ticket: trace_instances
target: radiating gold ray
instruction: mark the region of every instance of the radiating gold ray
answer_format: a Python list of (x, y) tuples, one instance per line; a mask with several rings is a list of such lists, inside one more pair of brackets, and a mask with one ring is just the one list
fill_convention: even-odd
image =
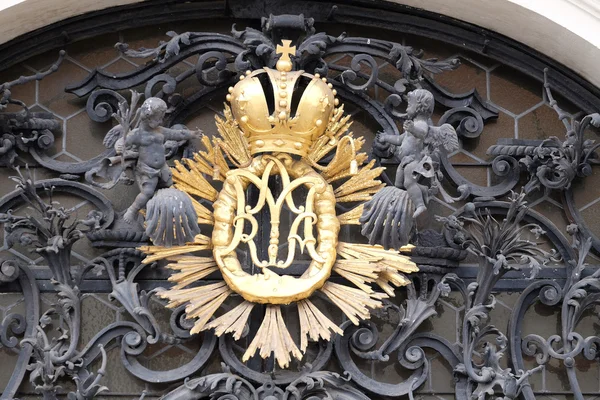
[[(389, 285), (391, 284), (397, 287), (408, 285), (411, 281), (402, 274), (418, 271), (418, 267), (407, 256), (400, 254), (394, 250), (386, 250), (381, 246), (377, 245), (373, 246), (364, 244), (355, 244), (344, 242), (339, 242), (337, 250), (339, 256), (344, 259), (350, 261), (369, 263), (376, 266), (377, 276), (374, 282), (384, 290), (386, 294), (392, 297), (394, 296), (394, 289)], [(344, 273), (348, 275), (350, 272), (341, 273), (337, 272), (361, 288), (367, 283), (372, 283), (364, 278), (364, 282), (356, 281), (359, 278), (352, 276), (344, 276)], [(415, 246), (410, 245), (402, 247), (400, 251), (409, 251)]]
[(280, 368), (287, 368), (291, 360), (290, 353), (297, 359), (302, 359), (302, 353), (294, 343), (286, 326), (283, 320), (280, 306), (276, 305), (267, 305), (265, 317), (254, 338), (243, 356), (242, 361), (247, 361), (256, 353), (257, 349), (260, 349), (259, 353), (262, 358), (266, 358), (273, 354)]
[(362, 204), (345, 213), (340, 215), (337, 217), (341, 225), (360, 225), (359, 219), (363, 212), (364, 204)]
[(193, 206), (195, 210), (198, 217), (198, 224), (214, 225), (214, 218), (212, 212), (198, 201), (191, 197), (190, 197)]
[(389, 267), (385, 267), (381, 272), (377, 280), (375, 281), (378, 286), (383, 290), (391, 297), (395, 297), (395, 291), (391, 284), (397, 287), (404, 286), (410, 284), (410, 280), (405, 276), (401, 273), (400, 273), (395, 269)]
[[(207, 155), (207, 152), (198, 152), (194, 154), (193, 159), (188, 159), (190, 158), (184, 160), (186, 166), (197, 173), (202, 175), (203, 174), (210, 176), (212, 176), (214, 172), (212, 159), (207, 159), (202, 155)], [(211, 149), (212, 145), (209, 138), (204, 135), (201, 139), (202, 145), (207, 149)]]
[(309, 300), (305, 299), (297, 303), (299, 315), (301, 334), (301, 341), (300, 348), (303, 353), (305, 353), (308, 345), (308, 338), (313, 341), (317, 341), (321, 338), (328, 341), (331, 340), (331, 331), (343, 336), (343, 331), (328, 318)]
[(362, 167), (358, 173), (354, 175), (335, 190), (336, 200), (338, 202), (358, 201), (371, 200), (371, 195), (382, 189), (386, 185), (377, 179), (385, 169), (384, 167), (373, 168), (375, 164), (375, 160), (373, 160)]
[(161, 297), (170, 300), (166, 307), (173, 308), (187, 303), (185, 310), (188, 318), (195, 318), (196, 320), (194, 325), (190, 332), (192, 334), (198, 333), (204, 329), (206, 324), (220, 306), (232, 292), (225, 282), (216, 283), (187, 289), (173, 289), (159, 293)]
[(192, 267), (199, 263), (203, 263), (203, 264), (215, 262), (213, 257), (203, 257), (191, 255), (177, 255), (168, 258), (168, 261), (176, 262), (176, 268), (178, 269)]
[(202, 305), (195, 305), (192, 301), (186, 308), (186, 315), (190, 318), (195, 318), (196, 320), (194, 325), (189, 334), (194, 334), (206, 329), (206, 324), (225, 300), (226, 300), (232, 292), (228, 287), (227, 290), (223, 290), (223, 292), (208, 302)]
[(202, 142), (206, 150), (197, 152), (198, 158), (203, 158), (205, 162), (212, 167), (212, 176), (214, 180), (224, 181), (227, 173), (230, 169), (228, 164), (222, 152), (217, 140), (213, 137), (212, 143), (206, 136), (202, 138)]
[(364, 142), (364, 138), (354, 138), (349, 135), (339, 140), (336, 152), (333, 158), (327, 166), (322, 172), (323, 177), (330, 183), (353, 175), (351, 169), (353, 162), (360, 166), (366, 161), (368, 157), (366, 153), (358, 153)]
[(228, 290), (230, 290), (225, 282), (216, 282), (218, 283), (209, 284), (191, 288), (171, 290), (166, 290), (159, 293), (160, 297), (170, 300), (166, 307), (170, 308), (174, 308), (186, 303), (194, 301), (197, 304), (205, 303), (212, 300)]
[(194, 241), (182, 246), (165, 247), (159, 246), (140, 246), (138, 249), (148, 255), (142, 262), (147, 264), (177, 255), (184, 254), (196, 251), (208, 250), (212, 249), (211, 239), (205, 235), (199, 234), (195, 236)]
[(310, 149), (307, 157), (311, 162), (316, 163), (338, 146), (339, 138), (345, 133), (346, 133), (352, 124), (349, 115), (344, 116), (344, 106), (342, 105), (335, 109), (329, 122), (325, 134), (317, 139), (312, 145)]
[(206, 257), (186, 256), (176, 256), (169, 258), (169, 261), (175, 261), (168, 264), (168, 268), (180, 271), (171, 275), (168, 280), (177, 283), (172, 289), (180, 289), (205, 277), (219, 269), (213, 258)]
[[(415, 263), (411, 261), (409, 257), (401, 254), (397, 251), (393, 250), (387, 250), (379, 245), (360, 244), (344, 242), (339, 241), (337, 248), (338, 255), (347, 260), (353, 260), (374, 261), (391, 267), (405, 273), (418, 272), (418, 269)], [(401, 247), (400, 251), (409, 251), (415, 246), (411, 245)]]
[(338, 260), (334, 265), (333, 270), (343, 277), (354, 284), (360, 289), (369, 294), (374, 293), (374, 291), (369, 284), (375, 282), (379, 276), (380, 268), (377, 263), (359, 260)]
[(230, 107), (225, 103), (224, 113), (225, 119), (221, 118), (215, 114), (216, 124), (222, 140), (216, 142), (226, 153), (231, 161), (238, 166), (248, 164), (251, 159), (248, 144), (239, 127), (238, 123), (233, 117)]
[[(357, 174), (357, 170), (353, 171), (353, 160), (350, 160), (350, 162), (348, 166), (344, 166), (338, 173), (328, 178), (328, 182), (331, 183), (337, 182), (344, 179), (351, 177)], [(368, 159), (367, 153), (361, 152), (355, 154), (354, 161), (356, 161), (356, 168), (361, 165), (363, 165)]]
[[(205, 293), (197, 293), (193, 299), (190, 299), (185, 309), (188, 318), (199, 318), (205, 315), (207, 310), (208, 309), (212, 308), (214, 301), (220, 299), (221, 296), (231, 294), (231, 290), (226, 286), (215, 286), (215, 288)], [(209, 316), (209, 318), (213, 315), (216, 310), (216, 307)]]
[(341, 197), (336, 199), (338, 203), (359, 202), (365, 202), (371, 199), (373, 194), (377, 192), (379, 189), (372, 188), (374, 189), (367, 189), (358, 193), (354, 193), (350, 195)]
[(216, 199), (218, 193), (211, 184), (207, 181), (199, 170), (195, 168), (195, 162), (189, 159), (185, 162), (190, 169), (186, 168), (181, 162), (175, 160), (175, 167), (171, 169), (173, 176), (174, 186), (178, 189), (188, 194), (197, 196), (208, 200), (212, 202)]
[(358, 326), (360, 319), (370, 319), (370, 313), (369, 309), (381, 308), (382, 304), (380, 300), (389, 296), (382, 293), (377, 293), (367, 294), (362, 290), (349, 287), (344, 285), (331, 282), (326, 282), (320, 290), (337, 306), (340, 308), (352, 323)]
[(220, 336), (227, 333), (233, 333), (234, 340), (239, 340), (243, 332), (251, 312), (255, 304), (247, 301), (244, 301), (234, 308), (206, 325), (206, 329), (214, 329), (216, 336)]

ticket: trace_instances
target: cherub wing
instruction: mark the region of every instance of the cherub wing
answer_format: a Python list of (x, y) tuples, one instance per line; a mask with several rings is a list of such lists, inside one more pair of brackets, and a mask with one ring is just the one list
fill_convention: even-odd
[(106, 148), (113, 148), (118, 139), (122, 137), (123, 135), (123, 129), (121, 125), (120, 124), (115, 126), (111, 129), (109, 131), (104, 138), (103, 143)]
[(459, 144), (458, 137), (454, 128), (449, 124), (444, 124), (438, 127), (433, 126), (429, 126), (429, 130), (424, 142), (431, 145), (435, 148), (443, 147), (447, 152), (452, 152), (459, 149)]

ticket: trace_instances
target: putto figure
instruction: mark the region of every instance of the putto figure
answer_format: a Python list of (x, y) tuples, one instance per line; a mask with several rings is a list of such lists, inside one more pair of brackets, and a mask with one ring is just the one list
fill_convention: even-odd
[(153, 97), (146, 100), (140, 108), (140, 118), (138, 127), (132, 130), (124, 139), (125, 152), (132, 148), (137, 149), (137, 161), (135, 165), (135, 178), (140, 190), (140, 192), (132, 204), (124, 214), (124, 219), (128, 222), (133, 222), (137, 219), (139, 211), (144, 208), (159, 187), (168, 187), (173, 184), (171, 171), (166, 162), (166, 153), (165, 142), (169, 140), (177, 141), (188, 140), (196, 136), (200, 136), (202, 132), (183, 129), (173, 129), (162, 126), (167, 107), (166, 103), (161, 99)]
[(395, 155), (399, 162), (396, 174), (395, 187), (387, 187), (380, 191), (365, 206), (360, 221), (363, 225), (362, 233), (369, 238), (371, 244), (379, 243), (388, 248), (399, 248), (408, 243), (414, 224), (414, 220), (426, 211), (431, 196), (441, 191), (447, 201), (453, 201), (442, 189), (438, 181), (442, 178), (437, 162), (441, 149), (449, 153), (459, 148), (458, 138), (455, 130), (450, 124), (444, 124), (439, 127), (434, 126), (431, 119), (434, 109), (434, 96), (426, 89), (417, 89), (408, 93), (407, 97), (408, 103), (403, 127), (405, 131), (400, 135), (378, 134), (373, 149), (380, 154), (385, 154), (387, 158)]
[[(163, 240), (158, 238), (158, 232), (154, 230), (159, 224), (154, 221), (148, 221), (146, 232), (156, 243), (171, 244), (176, 243), (183, 244), (199, 232), (195, 221), (196, 217), (191, 204), (187, 201), (188, 197), (175, 189), (158, 190), (173, 185), (171, 171), (166, 161), (167, 154), (191, 138), (201, 136), (201, 131), (190, 131), (183, 126), (179, 129), (169, 128), (162, 126), (168, 105), (161, 99), (152, 97), (145, 100), (141, 107), (137, 108), (139, 93), (132, 92), (131, 105), (124, 102), (119, 103), (119, 111), (112, 116), (120, 123), (111, 129), (104, 140), (104, 145), (108, 148), (113, 147), (117, 156), (106, 158), (100, 166), (87, 172), (86, 179), (95, 185), (107, 189), (114, 187), (120, 181), (130, 184), (134, 181), (126, 175), (126, 171), (132, 168), (135, 181), (141, 191), (123, 215), (123, 220), (133, 226), (137, 226), (139, 213), (155, 195), (157, 202), (173, 203), (174, 207), (167, 206), (173, 210), (171, 224), (177, 221), (176, 226), (183, 227), (178, 233), (169, 232)], [(102, 178), (104, 182), (96, 181), (97, 177)]]

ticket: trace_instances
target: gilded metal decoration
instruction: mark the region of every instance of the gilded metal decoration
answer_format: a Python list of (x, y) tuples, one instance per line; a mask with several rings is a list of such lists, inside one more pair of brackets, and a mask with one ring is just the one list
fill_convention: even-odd
[[(265, 359), (273, 353), (280, 367), (288, 368), (292, 356), (300, 360), (308, 347), (308, 340), (331, 340), (332, 333), (343, 333), (309, 298), (319, 290), (355, 324), (370, 317), (370, 310), (382, 307), (382, 299), (394, 295), (392, 286), (404, 286), (410, 281), (402, 274), (419, 271), (406, 255), (379, 246), (340, 242), (338, 237), (341, 224), (357, 224), (363, 203), (384, 186), (376, 177), (381, 173), (360, 149), (364, 141), (348, 132), (351, 122), (336, 97), (337, 92), (325, 77), (292, 70), (290, 55), (296, 50), (288, 39), (276, 48), (281, 54), (275, 69), (266, 68), (246, 72), (235, 86), (229, 88), (224, 119), (217, 118), (219, 138), (203, 138), (204, 149), (184, 164), (177, 162), (174, 171), (174, 186), (185, 193), (212, 202), (212, 212), (196, 200), (192, 199), (201, 222), (213, 225), (212, 236), (197, 235), (194, 241), (179, 247), (148, 246), (142, 249), (148, 254), (145, 263), (167, 258), (169, 268), (179, 271), (170, 278), (176, 285), (160, 295), (170, 300), (169, 308), (185, 304), (187, 317), (197, 319), (191, 333), (213, 328), (218, 337), (227, 332), (239, 340), (255, 303), (267, 305), (265, 317), (242, 360), (247, 360), (257, 352)], [(297, 303), (300, 325), (300, 348), (295, 344), (284, 322), (280, 305)], [(270, 228), (266, 260), (261, 258), (255, 241), (259, 228), (259, 213), (268, 209)], [(311, 257), (309, 267), (298, 277), (283, 273), (297, 260), (297, 250)], [(245, 300), (229, 312), (211, 320), (220, 305), (234, 292)], [(252, 274), (245, 271), (236, 254), (236, 248), (246, 245), (253, 264), (260, 272)], [(188, 287), (217, 270), (223, 275), (223, 282), (193, 287)], [(283, 207), (293, 214), (287, 239), (281, 238)], [(335, 215), (338, 203), (359, 202), (358, 206), (342, 215)], [(259, 191), (257, 204), (246, 204), (246, 193), (252, 185)], [(327, 281), (333, 271), (344, 277), (356, 287)], [(149, 226), (159, 214), (172, 213), (169, 205), (145, 218)], [(281, 193), (274, 193), (268, 182), (275, 175), (281, 182)], [(211, 249), (212, 257), (183, 254)], [(205, 176), (223, 183), (218, 192)], [(287, 255), (280, 255), (280, 242), (287, 242)], [(298, 188), (305, 188), (307, 195), (293, 197)], [(371, 289), (370, 283), (376, 283), (384, 292)], [(334, 157), (320, 165), (326, 155)], [(298, 103), (293, 106), (292, 97), (299, 97)]]
[[(0, 345), (4, 362), (2, 399), (38, 397), (86, 400), (105, 396), (129, 398), (279, 400), (313, 398), (376, 399), (380, 398), (533, 399), (540, 395), (571, 396), (578, 400), (598, 393), (589, 377), (598, 362), (598, 335), (589, 329), (599, 302), (598, 241), (587, 214), (598, 200), (584, 210), (578, 201), (595, 191), (598, 91), (560, 65), (502, 36), (397, 5), (356, 2), (325, 3), (270, 0), (266, 2), (142, 2), (64, 21), (1, 46), (0, 64), (4, 66), (82, 37), (131, 27), (131, 21), (159, 22), (234, 17), (261, 28), (233, 28), (231, 34), (208, 32), (171, 32), (153, 49), (138, 49), (119, 43), (113, 60), (132, 69), (118, 74), (90, 61), (62, 53), (55, 66), (44, 57), (26, 62), (27, 76), (0, 85), (0, 163), (9, 168), (29, 164), (5, 175), (17, 175), (17, 189), (0, 198), (5, 245), (0, 266)], [(540, 103), (517, 116), (509, 99), (495, 106), (497, 78), (506, 65), (539, 80)], [(59, 115), (45, 77), (59, 68), (90, 69), (87, 79), (70, 83), (57, 102), (68, 102), (73, 115)], [(566, 137), (523, 140), (521, 118), (544, 117), (557, 111)], [(444, 75), (460, 66), (461, 58), (489, 81), (485, 96), (472, 89), (458, 95), (442, 86), (462, 73)], [(420, 50), (400, 43), (404, 32), (458, 45), (455, 56), (428, 60)], [(69, 143), (89, 141), (88, 126), (108, 134), (87, 160), (69, 152)], [(386, 29), (378, 38), (322, 33), (329, 23)], [(197, 153), (191, 128), (197, 123), (209, 135), (216, 125), (203, 123), (216, 112), (218, 134), (204, 137)], [(490, 150), (492, 158), (485, 159), (483, 144), (500, 134), (509, 137)], [(474, 184), (469, 167), (487, 168), (487, 183)], [(306, 15), (265, 15), (264, 10), (302, 10)], [(515, 118), (515, 132), (498, 132), (508, 116)], [(407, 257), (420, 269), (406, 276), (399, 268), (414, 269)], [(366, 132), (364, 139), (349, 133), (350, 114), (354, 132)], [(30, 100), (13, 89), (22, 82)], [(415, 247), (397, 252), (408, 239)], [(227, 106), (214, 105), (229, 95)], [(540, 318), (542, 311), (558, 318)], [(526, 323), (537, 312), (536, 324)]]

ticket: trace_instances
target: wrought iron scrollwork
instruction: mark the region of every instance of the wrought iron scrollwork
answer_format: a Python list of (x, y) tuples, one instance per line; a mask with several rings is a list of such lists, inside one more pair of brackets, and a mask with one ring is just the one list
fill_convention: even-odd
[[(359, 399), (411, 396), (423, 388), (433, 368), (427, 352), (433, 352), (453, 370), (455, 398), (463, 400), (493, 398), (536, 398), (528, 380), (552, 360), (560, 360), (566, 369), (569, 384), (576, 399), (584, 399), (574, 367), (577, 357), (597, 361), (600, 337), (577, 332), (583, 313), (600, 304), (600, 273), (585, 263), (590, 251), (600, 251), (600, 240), (595, 237), (574, 205), (572, 182), (592, 175), (599, 145), (584, 136), (587, 129), (600, 126), (600, 117), (596, 112), (574, 121), (558, 106), (545, 80), (546, 99), (566, 128), (566, 139), (551, 138), (541, 141), (504, 140), (487, 151), (494, 157), (487, 165), (500, 181), (493, 186), (476, 185), (459, 173), (450, 160), (455, 145), (429, 153), (434, 174), (428, 193), (433, 199), (447, 183), (459, 194), (435, 199), (442, 203), (469, 201), (450, 216), (437, 218), (443, 226), (441, 233), (418, 226), (406, 233), (416, 244), (411, 253), (421, 272), (412, 276), (404, 301), (386, 299), (383, 309), (373, 314), (389, 328), (380, 332), (375, 322), (340, 325), (344, 333), (330, 342), (311, 343), (311, 357), (296, 370), (277, 370), (272, 360), (243, 362), (239, 356), (245, 339), (258, 328), (247, 326), (241, 341), (206, 333), (192, 336), (183, 306), (168, 310), (168, 321), (161, 320), (151, 308), (167, 279), (160, 263), (145, 265), (138, 247), (150, 239), (143, 226), (127, 224), (105, 196), (84, 180), (106, 162), (120, 159), (117, 129), (107, 133), (101, 152), (85, 162), (57, 161), (49, 150), (61, 125), (48, 113), (31, 112), (26, 104), (11, 97), (10, 87), (32, 80), (39, 80), (58, 69), (64, 53), (60, 53), (59, 61), (44, 72), (0, 85), (0, 164), (15, 167), (20, 153), (29, 153), (38, 165), (67, 177), (35, 182), (26, 174), (16, 177), (17, 190), (0, 198), (0, 220), (8, 234), (6, 244), (24, 246), (44, 258), (57, 300), (51, 310), (41, 314), (39, 288), (33, 269), (16, 260), (0, 261), (0, 286), (22, 291), (27, 313), (8, 313), (0, 323), (0, 341), (5, 349), (19, 353), (17, 365), (1, 398), (15, 398), (24, 378), (46, 399), (65, 394), (71, 399), (94, 399), (111, 387), (106, 378), (111, 345), (118, 347), (120, 362), (131, 375), (145, 382), (173, 384), (163, 399)], [(224, 98), (228, 87), (249, 70), (276, 65), (276, 48), (282, 38), (293, 39), (297, 49), (291, 58), (296, 67), (327, 78), (341, 100), (363, 112), (376, 123), (378, 132), (395, 137), (410, 129), (414, 118), (407, 115), (411, 92), (427, 92), (442, 111), (440, 120), (426, 124), (428, 130), (455, 135), (463, 143), (486, 136), (486, 126), (498, 118), (498, 110), (474, 91), (460, 94), (451, 93), (435, 82), (435, 76), (460, 67), (459, 59), (424, 59), (422, 51), (392, 41), (316, 32), (313, 19), (300, 15), (271, 16), (262, 20), (262, 30), (232, 28), (231, 35), (196, 32), (167, 32), (168, 39), (154, 48), (136, 50), (123, 43), (116, 44), (123, 57), (151, 59), (142, 67), (119, 76), (95, 69), (84, 81), (70, 85), (66, 91), (87, 99), (87, 118), (99, 123), (136, 115), (124, 90), (142, 86), (145, 98), (163, 98), (166, 109), (164, 127), (184, 132), (183, 122), (218, 95)], [(103, 282), (110, 299), (129, 317), (106, 325), (86, 343), (82, 342), (82, 295), (91, 275)], [(564, 281), (535, 279), (528, 283), (512, 312), (508, 329), (492, 325), (491, 314), (497, 303), (493, 294), (507, 274), (521, 273), (520, 282), (548, 269), (549, 261), (566, 265)], [(526, 206), (526, 199), (536, 190), (561, 191), (570, 217), (578, 224), (567, 227), (573, 238), (571, 244), (551, 221)], [(420, 331), (437, 315), (441, 299), (457, 293), (465, 314), (460, 316), (460, 338), (455, 344), (435, 332)], [(143, 363), (143, 354), (153, 345), (175, 346), (188, 343), (199, 345), (189, 360), (168, 370), (154, 370)], [(554, 335), (535, 333), (520, 337), (526, 312), (537, 303), (561, 310), (560, 332)], [(87, 200), (96, 209), (83, 218), (52, 200), (53, 193), (64, 193)], [(72, 247), (87, 240), (106, 251), (83, 266), (71, 266)], [(370, 362), (375, 368), (391, 361), (406, 377), (391, 384), (369, 375), (363, 365)], [(393, 165), (399, 162), (389, 148), (376, 143), (369, 156), (378, 164)], [(166, 145), (166, 158), (180, 158), (188, 138)], [(476, 261), (475, 273), (467, 278), (458, 266), (468, 257)], [(224, 361), (223, 372), (202, 375), (215, 357)], [(191, 77), (198, 86), (194, 93), (180, 94), (179, 84)], [(390, 229), (367, 217), (362, 222), (390, 236)], [(522, 194), (512, 193), (524, 171), (529, 179)], [(527, 237), (544, 238), (557, 254), (544, 250)], [(28, 203), (38, 216), (11, 211)], [(391, 212), (395, 199), (390, 197), (378, 218)], [(59, 385), (72, 380), (72, 392), (61, 393)], [(9, 104), (24, 108), (20, 113), (3, 112)], [(386, 247), (400, 247), (399, 242), (376, 239)], [(527, 370), (525, 358), (533, 358), (538, 365)], [(168, 72), (174, 66), (185, 66), (175, 77)], [(393, 79), (383, 72), (384, 65), (394, 68)], [(383, 172), (381, 180), (391, 185), (393, 179)], [(499, 362), (502, 354), (509, 358), (508, 367)], [(195, 63), (183, 62), (196, 55)]]

